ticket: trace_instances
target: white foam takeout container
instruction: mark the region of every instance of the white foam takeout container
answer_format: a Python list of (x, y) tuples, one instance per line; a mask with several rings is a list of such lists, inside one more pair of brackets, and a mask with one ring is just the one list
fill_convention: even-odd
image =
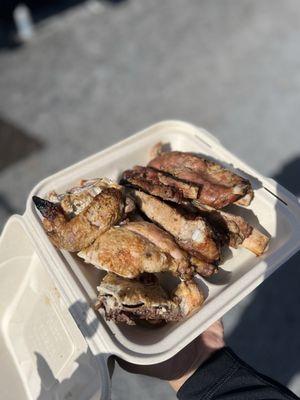
[[(116, 355), (128, 361), (139, 364), (154, 364), (168, 359), (189, 343), (212, 323), (223, 315), (252, 291), (300, 248), (300, 208), (296, 198), (273, 180), (263, 176), (225, 149), (217, 139), (203, 129), (180, 121), (165, 121), (156, 124), (90, 157), (43, 180), (31, 191), (24, 216), (12, 216), (3, 230), (0, 245), (0, 278), (1, 316), (0, 347), (5, 355), (0, 359), (6, 365), (2, 391), (14, 384), (14, 388), (25, 391), (30, 398), (38, 398), (42, 390), (44, 395), (51, 396), (60, 392), (73, 393), (73, 398), (88, 399), (93, 395), (103, 398), (109, 397), (109, 379), (106, 363), (109, 355)], [(170, 143), (173, 150), (191, 151), (214, 158), (251, 180), (255, 191), (255, 197), (249, 208), (235, 207), (240, 215), (244, 215), (251, 224), (271, 236), (270, 249), (260, 258), (244, 249), (232, 249), (228, 255), (220, 273), (209, 280), (197, 278), (207, 297), (202, 309), (184, 321), (153, 329), (137, 326), (127, 326), (105, 321), (101, 315), (90, 307), (96, 298), (96, 290), (103, 273), (84, 263), (77, 257), (67, 252), (57, 250), (48, 239), (42, 227), (40, 217), (32, 202), (32, 195), (44, 197), (51, 190), (61, 192), (75, 184), (82, 178), (107, 177), (117, 180), (123, 170), (138, 164), (146, 164), (149, 159), (149, 149), (159, 141)], [(60, 393), (56, 398), (68, 398)]]

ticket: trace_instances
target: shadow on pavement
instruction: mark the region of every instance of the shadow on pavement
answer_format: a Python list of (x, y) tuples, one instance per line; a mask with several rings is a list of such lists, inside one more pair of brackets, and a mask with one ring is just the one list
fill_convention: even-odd
[[(300, 280), (300, 252), (286, 263), (270, 278), (257, 288), (250, 303), (246, 308), (237, 326), (227, 340), (228, 344), (233, 347), (235, 351), (255, 368), (286, 385), (300, 370), (299, 356), (300, 352), (300, 314), (299, 310), (300, 300), (299, 284)], [(283, 166), (273, 177), (276, 181), (299, 197), (300, 193), (300, 155)]]
[(9, 166), (30, 155), (32, 152), (40, 150), (43, 146), (43, 142), (40, 140), (30, 135), (24, 130), (18, 126), (4, 118), (0, 116), (0, 171)]
[[(43, 142), (29, 134), (25, 130), (13, 123), (9, 121), (0, 114), (0, 173), (7, 168), (32, 154), (33, 152), (40, 151), (44, 146)], [(9, 216), (18, 212), (19, 210), (15, 209), (6, 193), (6, 187), (2, 186), (0, 189), (0, 221), (6, 220)]]

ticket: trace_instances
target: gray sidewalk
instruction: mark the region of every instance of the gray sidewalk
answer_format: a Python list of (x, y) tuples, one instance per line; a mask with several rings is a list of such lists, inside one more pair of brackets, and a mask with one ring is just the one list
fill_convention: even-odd
[[(189, 2), (181, 0), (139, 0), (130, 0), (114, 6), (104, 3), (86, 2), (38, 25), (35, 39), (24, 48), (0, 50), (0, 220), (1, 226), (12, 212), (24, 212), (26, 198), (33, 185), (46, 176), (99, 150), (159, 120), (173, 118), (186, 120), (204, 127), (213, 133), (232, 151), (266, 175), (275, 177), (300, 196), (299, 174), (300, 170), (300, 28), (300, 3), (296, 0), (222, 0), (193, 0)], [(300, 321), (299, 306), (300, 257), (296, 256), (251, 296), (228, 313), (224, 319), (229, 344), (247, 361), (262, 372), (270, 375), (300, 394)], [(147, 378), (128, 375), (117, 368), (113, 380), (113, 399), (174, 399), (175, 395), (165, 383)]]

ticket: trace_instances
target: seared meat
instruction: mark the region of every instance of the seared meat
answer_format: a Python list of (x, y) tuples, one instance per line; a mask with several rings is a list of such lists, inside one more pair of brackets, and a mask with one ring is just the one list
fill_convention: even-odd
[(157, 196), (165, 200), (181, 203), (184, 198), (189, 199), (197, 199), (200, 191), (199, 186), (189, 183), (183, 181), (175, 178), (171, 175), (149, 167), (136, 166), (134, 169), (125, 171), (122, 176), (121, 183), (127, 183), (150, 194)]
[(204, 206), (195, 201), (192, 203), (198, 208), (201, 215), (205, 217), (220, 234), (221, 237), (225, 239), (226, 244), (232, 247), (236, 248), (240, 246), (244, 247), (258, 255), (263, 254), (267, 248), (269, 242), (269, 238), (250, 225), (243, 217), (219, 210), (216, 210), (206, 206)]
[(200, 308), (205, 298), (194, 282), (182, 282), (177, 288), (174, 294), (174, 300), (171, 299), (165, 291), (159, 284), (157, 278), (153, 275), (148, 274), (138, 279), (128, 279), (109, 273), (104, 278), (98, 288), (99, 293), (98, 300), (95, 306), (97, 309), (102, 308), (105, 312), (106, 319), (129, 324), (134, 326), (137, 320), (160, 321), (178, 321)]
[(139, 221), (135, 222), (130, 222), (124, 225), (125, 228), (141, 235), (160, 248), (160, 250), (169, 254), (178, 262), (178, 271), (180, 271), (180, 277), (189, 276), (193, 275), (193, 270), (189, 262), (189, 258), (187, 253), (178, 246), (172, 236), (167, 232), (163, 230), (156, 225), (145, 221)]
[(44, 218), (43, 223), (44, 228), (53, 244), (58, 248), (67, 250), (71, 252), (76, 252), (88, 246), (101, 234), (117, 223), (122, 217), (124, 208), (124, 204), (121, 191), (113, 188), (102, 189), (101, 193), (95, 196), (87, 207), (79, 214), (69, 220), (64, 213), (61, 206), (35, 196), (33, 198), (34, 203)]
[(202, 204), (206, 204), (215, 208), (220, 209), (233, 202), (241, 202), (245, 205), (249, 205), (253, 197), (253, 191), (249, 181), (224, 168), (220, 165), (216, 163), (197, 156), (191, 153), (172, 151), (161, 154), (149, 162), (148, 166), (168, 173), (179, 179), (198, 185), (200, 189), (198, 199)]
[(83, 258), (85, 262), (90, 263), (101, 269), (108, 271), (127, 278), (134, 278), (145, 272), (162, 272), (169, 271), (177, 275), (186, 275), (189, 271), (183, 268), (182, 273), (182, 260), (173, 258), (169, 253), (163, 251), (157, 246), (143, 236), (128, 229), (124, 225), (121, 227), (113, 227), (96, 239), (96, 241), (90, 246), (78, 253), (78, 256)]
[(188, 215), (181, 214), (179, 210), (162, 201), (157, 198), (143, 192), (135, 190), (131, 190), (131, 195), (142, 212), (147, 215), (148, 218), (162, 227), (174, 236), (178, 244), (184, 249), (194, 256), (208, 263), (217, 264), (220, 258), (220, 248), (213, 231), (211, 228), (201, 216), (194, 216), (190, 219)]

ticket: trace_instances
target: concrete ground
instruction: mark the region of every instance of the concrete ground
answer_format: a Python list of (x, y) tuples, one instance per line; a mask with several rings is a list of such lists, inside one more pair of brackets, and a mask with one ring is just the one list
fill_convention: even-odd
[[(4, 223), (11, 213), (23, 213), (27, 195), (33, 185), (46, 176), (99, 150), (158, 120), (173, 118), (186, 120), (205, 127), (217, 136), (225, 146), (266, 175), (274, 177), (296, 194), (300, 194), (299, 176), (300, 170), (300, 62), (299, 41), (300, 2), (296, 0), (200, 0), (185, 1), (181, 0), (131, 0), (113, 4), (88, 1), (39, 23), (34, 40), (24, 47), (0, 49), (0, 224)], [(227, 314), (224, 319), (228, 342), (239, 355), (262, 372), (287, 385), (300, 395), (300, 320), (299, 305), (300, 255), (286, 264), (250, 296)], [(165, 383), (145, 377), (128, 375), (117, 367), (113, 380), (113, 399), (174, 399), (175, 395)]]

